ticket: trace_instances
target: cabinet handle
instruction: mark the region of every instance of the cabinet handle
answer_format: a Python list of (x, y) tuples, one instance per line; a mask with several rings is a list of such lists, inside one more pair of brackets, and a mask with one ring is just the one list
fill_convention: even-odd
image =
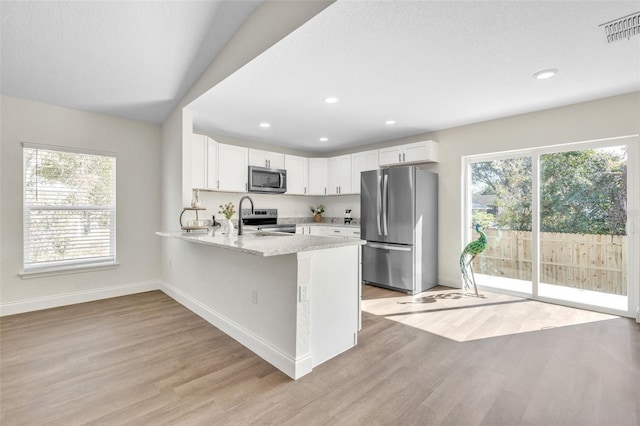
[(341, 231), (337, 230), (333, 230), (334, 233), (338, 233)]
[(327, 188), (325, 187), (324, 187), (324, 192), (325, 196), (327, 192)]
[(405, 157), (405, 153), (402, 154), (403, 162), (406, 161)]
[(401, 159), (401, 154), (400, 153), (398, 154), (399, 158), (399, 162), (403, 161)]
[(304, 188), (304, 194), (308, 193), (307, 192), (307, 188), (305, 186)]
[(245, 183), (245, 191), (248, 191), (248, 183)]
[(216, 186), (217, 189), (219, 189), (219, 181), (218, 179)]

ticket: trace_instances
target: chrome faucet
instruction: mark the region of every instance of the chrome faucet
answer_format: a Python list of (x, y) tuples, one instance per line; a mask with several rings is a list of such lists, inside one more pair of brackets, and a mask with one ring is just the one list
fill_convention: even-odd
[(243, 235), (243, 230), (242, 209), (243, 200), (248, 199), (251, 204), (251, 214), (255, 213), (254, 212), (254, 207), (253, 200), (248, 196), (243, 196), (240, 200), (238, 208), (239, 212), (238, 229), (238, 234), (239, 236)]

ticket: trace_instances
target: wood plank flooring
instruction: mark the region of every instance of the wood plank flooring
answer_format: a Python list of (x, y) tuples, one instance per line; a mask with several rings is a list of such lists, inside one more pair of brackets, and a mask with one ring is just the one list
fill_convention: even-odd
[[(153, 425), (164, 424), (189, 425), (517, 425), (640, 425), (640, 326), (631, 319), (612, 317), (547, 329), (521, 331), (517, 316), (500, 314), (503, 306), (484, 299), (452, 299), (438, 295), (453, 291), (441, 287), (408, 299), (419, 303), (398, 303), (401, 294), (365, 285), (363, 323), (357, 347), (315, 368), (311, 374), (294, 382), (259, 357), (159, 291), (0, 318), (0, 425)], [(544, 324), (551, 314), (537, 301), (514, 302), (522, 321)], [(425, 330), (431, 318), (437, 325), (437, 330)], [(447, 338), (447, 322), (457, 332)], [(508, 328), (511, 334), (495, 333)], [(427, 304), (433, 312), (422, 312)]]

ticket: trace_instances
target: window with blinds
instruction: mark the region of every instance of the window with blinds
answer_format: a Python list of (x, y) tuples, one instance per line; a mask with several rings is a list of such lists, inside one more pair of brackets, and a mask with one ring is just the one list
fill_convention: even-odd
[(116, 159), (114, 154), (83, 151), (24, 143), (23, 147), (24, 175), (24, 272), (72, 267), (88, 266), (115, 262), (115, 236), (116, 202), (115, 185)]

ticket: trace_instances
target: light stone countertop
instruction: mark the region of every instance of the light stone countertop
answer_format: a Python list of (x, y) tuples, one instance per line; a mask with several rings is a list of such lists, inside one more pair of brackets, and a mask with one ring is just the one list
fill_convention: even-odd
[(224, 235), (218, 229), (214, 232), (210, 231), (206, 232), (155, 232), (159, 236), (176, 238), (195, 243), (217, 247), (264, 257), (292, 254), (300, 252), (329, 249), (339, 247), (366, 244), (364, 240), (293, 234), (287, 233), (255, 231), (247, 232), (241, 236), (235, 234), (230, 236)]

